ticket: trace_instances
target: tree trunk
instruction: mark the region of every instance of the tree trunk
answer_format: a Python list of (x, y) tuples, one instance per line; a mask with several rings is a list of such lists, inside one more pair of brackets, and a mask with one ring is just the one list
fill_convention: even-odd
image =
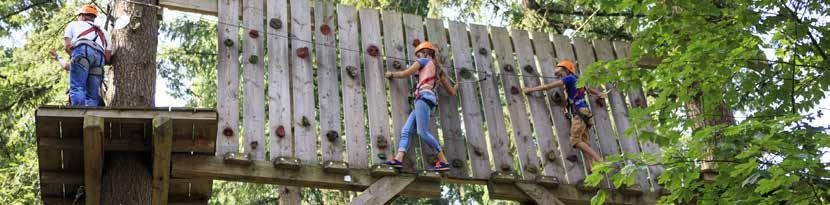
[[(113, 32), (112, 44), (114, 53), (113, 64), (110, 74), (109, 91), (107, 95), (109, 106), (116, 107), (154, 107), (155, 82), (156, 78), (156, 58), (157, 50), (160, 8), (148, 5), (156, 5), (156, 0), (131, 0), (138, 3), (130, 3), (123, 1), (117, 1), (114, 10), (115, 17), (126, 15), (132, 16), (129, 26)], [(150, 204), (152, 184), (151, 183), (152, 177), (147, 153), (133, 152), (107, 152), (104, 172), (102, 196), (103, 204)], [(148, 133), (128, 137), (138, 137), (149, 141)]]

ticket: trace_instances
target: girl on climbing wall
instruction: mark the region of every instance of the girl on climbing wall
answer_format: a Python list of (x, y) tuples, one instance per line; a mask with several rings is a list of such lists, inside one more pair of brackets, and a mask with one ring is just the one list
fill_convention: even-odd
[(429, 131), (430, 121), (430, 113), (437, 105), (437, 100), (434, 91), (439, 82), (450, 96), (456, 96), (457, 85), (452, 85), (449, 80), (448, 76), (438, 64), (436, 57), (437, 49), (429, 42), (422, 42), (415, 49), (418, 60), (404, 71), (396, 72), (392, 72), (388, 71), (384, 74), (386, 78), (403, 78), (414, 74), (418, 80), (413, 89), (413, 93), (415, 97), (415, 107), (411, 112), (406, 122), (402, 127), (398, 151), (394, 158), (384, 164), (396, 167), (402, 167), (402, 161), (410, 142), (410, 136), (415, 129), (421, 138), (437, 155), (438, 161), (431, 167), (427, 168), (428, 170), (439, 171), (449, 170), (449, 165), (438, 141), (434, 135)]

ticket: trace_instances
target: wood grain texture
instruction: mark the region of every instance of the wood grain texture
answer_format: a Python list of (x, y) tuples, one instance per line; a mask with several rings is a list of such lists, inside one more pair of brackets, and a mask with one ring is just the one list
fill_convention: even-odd
[[(616, 130), (617, 137), (622, 152), (630, 154), (635, 154), (640, 153), (639, 145), (636, 136), (629, 136), (625, 135), (625, 131), (630, 127), (628, 119), (628, 113), (624, 97), (617, 89), (615, 83), (607, 83), (605, 85), (608, 90), (608, 99), (612, 113), (613, 120)], [(615, 60), (616, 58), (614, 50), (610, 41), (604, 40), (594, 40), (593, 44), (598, 60), (605, 61)], [(635, 183), (639, 185), (642, 188), (650, 187), (648, 180), (648, 173), (644, 171), (635, 174)]]
[[(538, 152), (538, 147), (539, 141), (551, 142), (553, 138), (552, 125), (549, 108), (542, 93), (535, 93), (530, 95), (526, 95), (531, 114), (529, 115), (525, 107), (525, 100), (522, 95), (509, 95), (508, 106), (511, 111), (511, 121), (513, 126), (514, 136), (520, 155), (520, 164), (524, 179), (535, 179), (537, 175), (542, 174), (542, 167)], [(533, 87), (541, 85), (540, 83), (536, 61), (534, 57), (532, 45), (527, 31), (514, 29), (511, 31), (513, 43), (515, 47), (518, 66), (514, 71), (516, 74), (521, 73), (522, 79), (524, 83), (524, 87)], [(532, 131), (528, 117), (533, 119), (533, 129)], [(518, 76), (514, 76), (516, 83), (518, 86)], [(551, 148), (544, 147), (547, 152)], [(531, 135), (535, 132), (536, 136)]]
[(474, 178), (488, 178), (490, 174), (489, 154), (485, 152), (480, 155), (476, 154), (475, 150), (487, 147), (483, 124), (484, 124), (484, 117), (478, 89), (477, 77), (483, 77), (483, 74), (477, 75), (473, 62), (472, 55), (473, 52), (471, 48), (466, 24), (456, 21), (449, 21), (449, 34), (453, 57), (453, 65), (454, 69), (447, 69), (447, 72), (455, 71), (456, 81), (459, 85), (458, 94), (460, 96), (462, 109), (466, 140), (466, 147), (471, 147), (463, 156), (470, 156), (469, 161), (465, 158), (462, 169), (466, 170), (468, 167), (472, 167), (472, 173)]
[[(565, 167), (572, 167), (573, 163), (565, 159), (560, 151), (562, 149), (571, 147), (568, 141), (562, 142), (551, 131), (548, 136), (540, 135), (536, 132), (539, 143), (540, 152), (544, 166), (544, 175), (549, 176), (553, 176), (564, 182), (568, 181), (565, 172)], [(532, 42), (536, 51), (536, 55), (538, 62), (537, 76), (542, 76), (542, 83), (549, 83), (555, 80), (554, 68), (557, 63), (553, 57), (555, 54), (550, 39), (550, 35), (542, 32), (532, 32)], [(559, 102), (549, 101), (550, 106), (546, 104), (545, 110), (549, 111), (548, 116), (553, 118), (547, 118), (550, 120), (555, 119), (561, 122), (552, 121), (548, 121), (549, 125), (557, 131), (562, 127), (568, 127), (568, 123), (560, 106)], [(551, 97), (552, 91), (548, 91), (546, 96)], [(552, 155), (556, 159), (550, 159), (547, 155)], [(543, 101), (550, 98), (535, 99)], [(534, 124), (534, 127), (538, 127), (538, 124)], [(555, 123), (555, 127), (550, 123)]]
[(84, 149), (83, 153), (84, 175), (84, 183), (85, 203), (88, 205), (97, 205), (101, 203), (102, 176), (104, 155), (103, 146), (104, 119), (96, 116), (86, 116), (83, 120), (83, 133)]
[[(341, 5), (337, 5), (337, 22), (338, 20), (337, 33), (339, 36), (339, 44), (341, 60), (341, 64), (340, 75), (342, 80), (343, 106), (346, 147), (348, 163), (353, 168), (368, 168), (368, 159), (370, 152), (367, 151), (368, 145), (366, 138), (365, 110), (364, 110), (362, 68), (360, 65), (360, 58), (358, 32), (358, 17), (355, 8), (351, 6)], [(354, 78), (349, 72), (349, 67), (354, 68)]]
[[(294, 150), (295, 156), (304, 164), (317, 164), (317, 140), (318, 136), (316, 132), (317, 126), (317, 121), (314, 114), (315, 110), (315, 105), (312, 58), (312, 53), (311, 34), (312, 30), (311, 19), (311, 9), (308, 1), (293, 1), (290, 3), (291, 23), (290, 27), (291, 45), (291, 65), (293, 98), (293, 110)], [(305, 52), (305, 58), (299, 57), (301, 52)]]
[(170, 174), (172, 146), (173, 130), (173, 124), (169, 117), (158, 116), (153, 119), (153, 134), (152, 138), (153, 144), (153, 150), (152, 154), (153, 158), (152, 165), (152, 173), (153, 177), (152, 184), (151, 203), (163, 205), (168, 203), (168, 195), (170, 187)]
[(341, 125), (342, 120), (341, 111), (339, 72), (337, 65), (336, 38), (333, 30), (336, 23), (336, 15), (334, 12), (335, 6), (331, 3), (320, 1), (315, 1), (316, 3), (314, 10), (315, 22), (315, 29), (312, 31), (315, 35), (317, 59), (317, 69), (318, 95), (320, 103), (320, 107), (319, 111), (320, 121), (321, 149), (323, 161), (342, 161), (343, 157), (343, 145)]
[[(407, 68), (408, 64), (405, 60), (405, 45), (403, 33), (403, 24), (401, 14), (395, 11), (384, 10), (381, 14), (382, 15), (384, 48), (384, 52), (386, 56), (385, 65), (387, 71), (399, 72)], [(393, 148), (393, 153), (397, 153), (397, 146), (400, 140), (402, 128), (408, 117), (411, 111), (409, 103), (410, 90), (410, 85), (409, 78), (394, 78), (389, 80), (389, 90), (391, 106), (392, 126), (391, 132), (395, 142)], [(416, 164), (414, 160), (415, 155), (415, 151), (411, 149), (418, 140), (413, 140), (413, 134), (410, 138), (410, 146), (406, 148), (407, 152), (406, 158), (403, 163), (404, 163), (405, 172), (414, 172)]]
[[(496, 136), (508, 136), (501, 100), (501, 96), (499, 90), (498, 79), (495, 74), (493, 60), (493, 54), (491, 46), (490, 38), (487, 26), (483, 25), (470, 24), (470, 36), (472, 43), (476, 67), (480, 79), (483, 75), (489, 75), (486, 80), (479, 82), (479, 89), (482, 100), (483, 112), (487, 125), (491, 147), (485, 144), (482, 146), (476, 146), (471, 141), (468, 153), (472, 161), (476, 161), (479, 157), (488, 162), (487, 167), (477, 167), (474, 163), (473, 168), (474, 177), (484, 174), (489, 177), (492, 172), (492, 168), (489, 164), (489, 149), (493, 147), (492, 159), (503, 160), (510, 156), (506, 153), (496, 152), (501, 151), (500, 147), (509, 146), (509, 141), (495, 141)], [(485, 51), (484, 55), (480, 52)]]
[[(551, 96), (551, 107), (552, 115), (556, 128), (557, 137), (563, 146), (560, 146), (560, 151), (563, 159), (570, 157), (578, 160), (569, 164), (570, 161), (564, 160), (566, 174), (568, 183), (575, 183), (585, 178), (585, 170), (584, 159), (576, 157), (580, 155), (579, 150), (570, 146), (570, 128), (571, 122), (567, 117), (565, 111), (567, 109), (567, 96), (564, 92), (564, 88), (555, 88), (548, 91), (548, 95)], [(560, 35), (555, 35), (553, 39), (555, 50), (557, 55), (555, 63), (565, 59), (576, 60), (576, 58), (570, 38)], [(555, 70), (543, 70), (543, 76), (550, 77), (555, 77)], [(545, 83), (550, 83), (555, 80), (560, 80), (558, 77), (556, 78), (545, 78)], [(559, 98), (555, 97), (559, 94)]]
[[(448, 95), (445, 89), (438, 85), (439, 89), (435, 90), (437, 96), (439, 115), (433, 115), (431, 120), (436, 121), (440, 121), (442, 128), (442, 136), (444, 143), (442, 149), (450, 163), (455, 160), (462, 160), (466, 165), (466, 152), (464, 136), (461, 129), (461, 125), (458, 107), (459, 107), (458, 97)], [(454, 68), (451, 66), (449, 56), (450, 56), (447, 38), (447, 31), (441, 19), (426, 19), (426, 26), (427, 38), (438, 50), (436, 57), (440, 67), (445, 71), (450, 78), (455, 79), (454, 74)], [(467, 169), (454, 168), (449, 171), (449, 176), (456, 177), (465, 177), (469, 176)], [(436, 160), (427, 160), (431, 163)], [(437, 137), (438, 133), (432, 133)], [(426, 144), (422, 142), (422, 147)]]
[[(415, 49), (416, 45), (411, 44), (416, 40), (420, 41), (424, 40), (425, 34), (424, 29), (423, 18), (420, 16), (412, 14), (403, 14), (403, 20), (405, 40), (404, 43), (406, 48), (405, 59), (407, 59), (405, 66), (411, 65), (416, 60)], [(406, 172), (411, 172), (417, 169), (419, 163), (416, 160), (417, 157), (414, 145), (418, 145), (422, 154), (421, 156), (426, 156), (422, 153), (428, 153), (429, 148), (421, 143), (420, 136), (416, 135), (410, 135), (410, 150), (404, 159), (404, 166), (403, 170)], [(437, 120), (433, 120), (430, 125), (430, 129), (432, 133), (437, 135), (436, 124)], [(421, 166), (423, 168), (429, 166), (429, 163), (425, 157), (421, 157)], [(400, 132), (401, 127), (393, 127), (393, 130)], [(407, 95), (411, 97), (411, 93), (407, 88)], [(409, 110), (410, 104), (407, 104), (407, 110)], [(411, 88), (411, 84), (407, 84), (409, 88)]]
[[(238, 152), (239, 120), (239, 65), (239, 47), (241, 43), (239, 39), (239, 26), (238, 28), (240, 9), (240, 4), (239, 0), (220, 0), (218, 3), (218, 20), (225, 23), (217, 24), (218, 49), (217, 64), (217, 101), (222, 103), (217, 103), (218, 125), (216, 143), (216, 155), (221, 156), (228, 152)], [(223, 133), (226, 129), (231, 131), (231, 136), (225, 136)]]
[(386, 204), (393, 200), (399, 192), (400, 192), (415, 180), (415, 177), (406, 177), (389, 176), (379, 179), (371, 185), (358, 196), (351, 201), (350, 204), (358, 205), (371, 204)]
[(367, 51), (372, 46), (376, 47), (379, 52), (382, 47), (380, 33), (381, 35), (379, 15), (377, 10), (362, 8), (359, 13), (361, 28), (361, 38), (363, 54), (364, 71), (366, 82), (366, 95), (369, 119), (368, 121), (371, 145), (373, 155), (371, 159), (372, 164), (380, 164), (392, 157), (393, 143), (390, 138), (389, 125), (389, 114), (387, 108), (388, 107), (386, 95), (386, 79), (383, 75), (385, 71), (382, 62), (382, 55), (372, 56)]
[[(251, 158), (260, 160), (265, 158), (265, 143), (264, 139), (265, 111), (265, 100), (264, 95), (265, 91), (263, 54), (264, 50), (263, 46), (265, 33), (262, 18), (265, 15), (262, 7), (264, 5), (262, 0), (247, 0), (243, 2), (243, 28), (243, 49), (243, 91), (244, 95), (243, 116), (243, 127), (244, 141), (243, 148), (244, 152), (250, 154)], [(257, 35), (251, 35), (252, 31), (258, 33)]]
[[(501, 27), (491, 27), (490, 32), (493, 45), (493, 50), (495, 54), (499, 72), (500, 79), (502, 83), (502, 88), (509, 107), (511, 95), (517, 95), (521, 95), (521, 86), (515, 73), (518, 69), (514, 63), (513, 48), (510, 38), (506, 29)], [(495, 170), (500, 171), (516, 171), (513, 167), (513, 156), (510, 152), (510, 141), (507, 135), (502, 136), (496, 135), (490, 135), (491, 150), (493, 154)], [(505, 66), (509, 66), (514, 71), (506, 71)], [(513, 94), (513, 89), (520, 93)], [(515, 136), (516, 130), (513, 131)]]
[[(278, 157), (293, 157), (293, 142), (294, 136), (291, 131), (292, 125), (292, 110), (290, 60), (289, 39), (284, 37), (289, 35), (286, 25), (277, 29), (268, 25), (267, 33), (268, 53), (268, 90), (267, 92), (269, 100), (269, 123), (270, 155), (271, 159)], [(273, 0), (268, 3), (267, 8), (267, 15), (268, 22), (272, 21), (288, 22), (288, 4), (286, 0)], [(281, 127), (284, 132), (283, 136), (277, 135)]]

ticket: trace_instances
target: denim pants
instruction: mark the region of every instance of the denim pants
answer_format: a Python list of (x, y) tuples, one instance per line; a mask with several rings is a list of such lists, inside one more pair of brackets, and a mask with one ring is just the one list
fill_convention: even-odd
[(69, 94), (71, 106), (98, 106), (101, 99), (99, 92), (103, 75), (91, 75), (89, 72), (91, 68), (104, 66), (104, 60), (102, 52), (90, 47), (89, 45), (81, 44), (74, 48), (71, 55), (70, 74), (70, 83)]
[(437, 103), (435, 95), (430, 92), (420, 92), (420, 98), (415, 100), (415, 107), (411, 112), (406, 122), (403, 126), (401, 132), (400, 140), (398, 148), (398, 152), (405, 152), (409, 146), (410, 142), (410, 137), (413, 131), (417, 130), (417, 133), (420, 137), (436, 154), (442, 150), (439, 143), (435, 136), (429, 131), (430, 124), (430, 114), (432, 110)]

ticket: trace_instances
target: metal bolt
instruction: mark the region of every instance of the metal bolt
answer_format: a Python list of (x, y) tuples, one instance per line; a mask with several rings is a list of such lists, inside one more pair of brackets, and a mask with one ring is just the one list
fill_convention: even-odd
[(534, 73), (534, 69), (535, 70), (531, 65), (527, 65), (524, 67), (524, 71), (528, 73)]
[(309, 127), (311, 125), (309, 119), (305, 116), (303, 116), (301, 121), (301, 125), (304, 127)]
[(258, 62), (258, 56), (254, 55), (251, 55), (248, 60), (249, 63), (252, 64), (257, 64)]
[(253, 30), (253, 29), (248, 32), (250, 33), (248, 33), (251, 38), (258, 38), (259, 36), (259, 32), (257, 30)]
[(276, 29), (278, 30), (282, 28), (282, 23), (280, 19), (272, 18), (271, 18), (269, 22), (269, 26), (274, 29)]
[(223, 135), (227, 137), (230, 137), (234, 135), (234, 131), (229, 127), (227, 127), (223, 129)]
[(514, 86), (510, 88), (510, 90), (511, 94), (516, 95), (520, 93), (520, 90), (516, 87)]
[(278, 137), (282, 138), (286, 136), (286, 134), (284, 126), (280, 126), (276, 129), (276, 133)]
[(330, 142), (334, 142), (339, 137), (339, 133), (336, 131), (332, 130), (328, 132), (327, 132), (326, 136), (327, 138)]
[(232, 47), (234, 44), (233, 40), (229, 39), (227, 39), (224, 41), (224, 45), (228, 47)]
[(402, 65), (401, 65), (400, 61), (393, 61), (392, 66), (393, 64), (393, 68), (398, 69), (398, 70), (401, 69)]
[(331, 28), (326, 24), (322, 24), (324, 25), (320, 26), (320, 32), (324, 35), (329, 35), (331, 32)]
[(252, 149), (257, 149), (258, 145), (258, 142), (257, 141), (254, 141), (250, 142), (250, 145)]
[(375, 45), (369, 45), (366, 51), (370, 56), (377, 57), (379, 54), (379, 48)]
[(479, 54), (481, 55), (485, 55), (488, 54), (487, 49), (483, 48), (480, 48), (479, 50)]
[(416, 38), (417, 39), (413, 39), (412, 44), (413, 47), (418, 47), (416, 46), (420, 45), (421, 41), (420, 40)]
[(354, 66), (348, 65), (350, 66), (346, 66), (347, 74), (352, 78), (354, 78), (358, 76), (358, 69)]
[(300, 47), (302, 48), (297, 48), (296, 51), (297, 54), (296, 54), (299, 58), (304, 59), (308, 56), (308, 50), (310, 50), (306, 47)]
[(503, 70), (507, 72), (513, 72), (513, 66), (510, 64), (506, 64), (503, 66)]

